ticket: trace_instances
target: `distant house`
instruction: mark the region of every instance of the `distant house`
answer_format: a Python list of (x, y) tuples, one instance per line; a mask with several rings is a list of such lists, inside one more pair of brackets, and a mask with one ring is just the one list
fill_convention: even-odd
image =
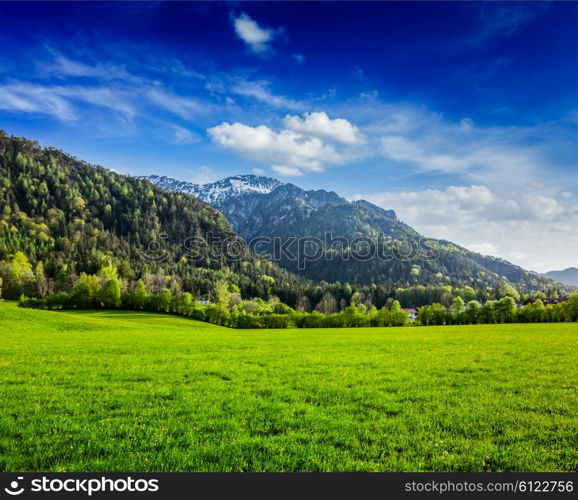
[(542, 301), (544, 305), (554, 305), (568, 301), (568, 297), (563, 297), (561, 298), (548, 298), (540, 299), (532, 298), (528, 299), (522, 303), (521, 302), (521, 306), (524, 306), (529, 305), (534, 303), (538, 300)]
[(206, 297), (201, 297), (198, 302), (202, 305), (204, 306), (210, 304), (210, 300)]
[(410, 308), (404, 308), (403, 310), (409, 314), (410, 321), (413, 322), (417, 319), (418, 312), (416, 309)]

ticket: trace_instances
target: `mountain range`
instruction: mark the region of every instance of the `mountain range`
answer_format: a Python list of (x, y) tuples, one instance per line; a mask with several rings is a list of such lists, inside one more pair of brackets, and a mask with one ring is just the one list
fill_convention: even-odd
[[(257, 238), (275, 239), (290, 250), (290, 257), (285, 254), (275, 255), (275, 242), (260, 242), (256, 249), (266, 254), (275, 256), (277, 263), (294, 273), (299, 274), (316, 281), (336, 281), (366, 284), (378, 283), (396, 287), (403, 287), (421, 284), (462, 286), (471, 286), (475, 288), (498, 287), (506, 283), (513, 284), (522, 291), (543, 290), (559, 286), (550, 279), (525, 270), (503, 259), (479, 254), (448, 241), (424, 237), (397, 217), (393, 209), (386, 210), (364, 200), (349, 201), (332, 191), (320, 190), (304, 190), (293, 184), (254, 175), (238, 175), (212, 183), (201, 185), (176, 180), (168, 177), (150, 176), (144, 177), (157, 186), (169, 190), (189, 193), (207, 202), (224, 214), (236, 232), (249, 242)], [(310, 253), (317, 251), (311, 259), (293, 258), (297, 253), (305, 253), (299, 246), (299, 239), (309, 241)], [(367, 248), (368, 257), (356, 258), (355, 251), (360, 246)]]
[(572, 286), (578, 286), (578, 268), (572, 267), (563, 270), (551, 271), (545, 274), (549, 278), (562, 283)]

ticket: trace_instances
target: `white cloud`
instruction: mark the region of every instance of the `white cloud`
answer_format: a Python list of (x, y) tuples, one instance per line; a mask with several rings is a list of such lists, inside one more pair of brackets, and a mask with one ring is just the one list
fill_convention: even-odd
[(270, 44), (277, 35), (277, 31), (270, 28), (265, 28), (260, 26), (245, 13), (241, 13), (239, 16), (233, 19), (234, 28), (237, 36), (247, 44), (251, 51), (257, 54), (265, 54), (270, 48)]
[(254, 168), (250, 171), (254, 174), (257, 175), (263, 175), (265, 173), (263, 169), (259, 168)]
[(304, 55), (300, 53), (295, 53), (291, 55), (293, 56), (292, 57), (297, 63), (302, 64), (304, 63), (306, 59)]
[(557, 201), (551, 197), (522, 194), (515, 196), (500, 196), (496, 194), (486, 186), (479, 185), (469, 186), (450, 186), (443, 190), (435, 189), (430, 189), (414, 192), (388, 192), (365, 195), (357, 195), (356, 198), (363, 198), (387, 208), (395, 208), (404, 219), (413, 224), (476, 223), (481, 220), (500, 221), (551, 221), (565, 212), (564, 207)]
[(509, 253), (508, 257), (512, 259), (518, 260), (524, 259), (530, 256), (534, 256), (534, 254), (530, 253), (523, 252), (517, 251), (513, 251)]
[[(387, 122), (382, 126), (388, 131), (380, 137), (381, 155), (388, 160), (390, 167), (397, 166), (407, 174), (421, 174), (431, 172), (452, 176), (460, 182), (509, 187), (529, 191), (537, 189), (537, 182), (542, 183), (541, 190), (546, 183), (554, 184), (557, 170), (572, 160), (568, 147), (570, 138), (554, 134), (554, 126), (550, 129), (545, 125), (533, 128), (511, 127), (475, 127), (469, 124), (446, 122), (434, 116), (417, 116), (402, 118), (398, 115), (392, 124)], [(567, 168), (563, 174), (568, 184), (578, 181), (577, 170), (569, 174)], [(364, 130), (366, 137), (371, 133), (372, 142), (379, 136), (379, 125), (369, 132)], [(396, 124), (400, 124), (401, 132), (392, 132)], [(550, 171), (548, 177), (543, 174)]]
[(550, 220), (563, 213), (564, 209), (560, 203), (554, 199), (544, 196), (523, 195), (519, 203), (521, 215), (530, 220)]
[(202, 139), (195, 133), (185, 128), (175, 125), (171, 125), (173, 132), (173, 138), (171, 141), (172, 144), (181, 145), (193, 144), (198, 142)]
[[(355, 124), (366, 139), (363, 148), (364, 160), (375, 159), (375, 165), (381, 165), (385, 175), (412, 177), (417, 181), (427, 178), (443, 179), (446, 184), (484, 185), (514, 189), (540, 194), (547, 190), (551, 196), (559, 197), (560, 192), (578, 184), (578, 170), (575, 166), (575, 139), (571, 128), (559, 121), (541, 123), (531, 126), (491, 126), (475, 124), (471, 118), (451, 121), (425, 107), (385, 101), (377, 96), (366, 95), (334, 104), (323, 103), (330, 115), (343, 117)], [(536, 180), (545, 185), (539, 190), (535, 185)], [(564, 179), (563, 184), (558, 179)]]
[[(577, 264), (578, 238), (572, 233), (577, 214), (572, 213), (572, 207), (563, 205), (554, 198), (544, 195), (536, 195), (518, 191), (499, 193), (483, 185), (451, 186), (444, 189), (428, 189), (410, 192), (387, 192), (355, 196), (356, 199), (366, 199), (386, 209), (394, 208), (400, 218), (427, 236), (452, 241), (480, 253), (503, 257), (524, 267), (542, 272), (550, 270), (546, 262), (556, 262), (567, 267)], [(535, 256), (540, 256), (539, 262)]]
[(358, 144), (364, 141), (360, 133), (358, 128), (347, 120), (342, 118), (330, 119), (328, 115), (324, 112), (312, 112), (304, 114), (303, 118), (287, 115), (283, 121), (285, 127), (290, 130), (307, 135), (327, 140), (335, 141), (350, 145)]
[(324, 144), (321, 140), (315, 137), (308, 137), (290, 130), (283, 130), (276, 132), (264, 125), (253, 127), (238, 122), (231, 124), (226, 122), (207, 130), (213, 140), (222, 146), (233, 151), (247, 159), (272, 166), (276, 172), (286, 175), (298, 175), (308, 171), (318, 172), (323, 170), (325, 164), (338, 162), (340, 157), (332, 146)]

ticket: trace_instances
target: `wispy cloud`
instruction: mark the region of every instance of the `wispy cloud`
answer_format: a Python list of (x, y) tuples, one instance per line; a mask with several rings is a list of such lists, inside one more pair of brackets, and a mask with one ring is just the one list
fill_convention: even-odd
[(185, 128), (175, 125), (171, 125), (173, 132), (173, 137), (170, 143), (178, 145), (187, 145), (197, 143), (201, 141), (201, 137), (197, 134)]
[(270, 89), (270, 83), (262, 80), (258, 81), (251, 81), (243, 79), (236, 79), (230, 89), (230, 91), (238, 95), (251, 98), (264, 103), (275, 108), (294, 110), (304, 109), (303, 108), (305, 104), (281, 95), (274, 94)]
[(468, 186), (450, 186), (442, 190), (436, 189), (429, 189), (412, 192), (388, 192), (360, 195), (356, 198), (364, 198), (377, 203), (382, 206), (390, 208), (394, 206), (399, 208), (400, 212), (408, 221), (418, 224), (442, 224), (459, 221), (465, 223), (474, 224), (480, 220), (503, 221), (540, 221), (553, 220), (568, 213), (560, 201), (548, 196), (521, 194), (517, 196), (508, 196), (498, 194), (487, 186), (478, 185)]
[(67, 86), (47, 86), (34, 84), (26, 82), (12, 82), (0, 86), (0, 108), (15, 111), (46, 114), (61, 120), (74, 120), (78, 118), (78, 110), (74, 107), (74, 102), (83, 102), (99, 107), (107, 108), (120, 113), (131, 119), (135, 114), (135, 109), (130, 103), (126, 95), (121, 92), (108, 88), (75, 85)]
[(16, 82), (0, 86), (0, 109), (28, 113), (36, 113), (49, 115), (61, 120), (72, 120), (77, 117), (70, 103), (53, 89), (26, 83)]
[(63, 79), (64, 78), (77, 77), (92, 78), (102, 80), (120, 80), (132, 82), (139, 82), (143, 80), (129, 73), (124, 66), (109, 64), (97, 63), (93, 65), (71, 59), (58, 52), (51, 50), (53, 57), (53, 61), (43, 62), (38, 65), (40, 72), (45, 76), (52, 76)]
[(477, 43), (481, 43), (492, 37), (499, 36), (508, 36), (513, 34), (519, 30), (525, 25), (542, 15), (549, 7), (548, 2), (500, 2), (494, 3), (484, 4), (480, 12), (480, 29), (474, 39)]
[(146, 97), (153, 103), (162, 108), (186, 120), (192, 119), (206, 113), (209, 109), (209, 105), (191, 97), (183, 97), (163, 90), (158, 88), (153, 88), (145, 92)]
[(302, 64), (305, 62), (306, 58), (303, 54), (299, 53), (295, 53), (290, 56), (297, 62), (297, 63)]

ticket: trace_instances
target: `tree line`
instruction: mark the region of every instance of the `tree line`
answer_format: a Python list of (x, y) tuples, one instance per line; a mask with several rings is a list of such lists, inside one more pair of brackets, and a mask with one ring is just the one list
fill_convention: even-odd
[[(125, 267), (123, 261), (116, 267), (114, 258), (104, 258), (102, 268), (114, 266), (123, 291), (134, 286), (137, 280), (142, 280), (150, 292), (157, 293), (167, 287), (174, 296), (187, 291), (197, 297), (213, 295), (216, 283), (225, 280), (233, 287), (237, 288), (243, 297), (251, 296), (250, 291), (258, 291), (254, 296), (263, 299), (276, 295), (284, 303), (301, 312), (311, 312), (316, 310), (327, 315), (343, 311), (350, 305), (364, 305), (366, 309), (391, 307), (394, 300), (398, 300), (403, 308), (414, 308), (437, 302), (448, 308), (456, 297), (460, 297), (467, 302), (474, 300), (481, 302), (511, 297), (517, 302), (529, 298), (546, 298), (546, 294), (539, 292), (531, 294), (521, 294), (509, 283), (496, 288), (476, 289), (470, 287), (458, 288), (447, 285), (436, 286), (430, 285), (396, 289), (381, 285), (353, 285), (339, 282), (331, 283), (321, 282), (317, 284), (306, 282), (295, 282), (292, 287), (277, 288), (275, 278), (267, 275), (259, 275), (253, 288), (248, 289), (239, 285), (234, 275), (221, 270), (196, 269), (196, 273), (201, 277), (201, 284), (192, 285), (183, 291), (184, 285), (175, 280), (175, 276), (168, 274), (162, 269), (151, 271), (146, 270), (138, 275), (126, 276)], [(23, 294), (29, 297), (44, 298), (55, 291), (71, 292), (76, 282), (82, 274), (62, 272), (52, 275), (46, 272), (44, 262), (40, 259), (33, 264), (23, 252), (17, 252), (0, 261), (0, 296), (10, 299), (17, 299)], [(549, 293), (549, 297), (560, 297), (559, 291), (554, 290)], [(4, 221), (0, 221), (0, 230)]]
[[(138, 280), (133, 287), (124, 289), (115, 266), (109, 265), (102, 268), (95, 274), (82, 273), (75, 282), (71, 292), (59, 291), (51, 294), (45, 298), (20, 296), (20, 307), (48, 309), (118, 309), (151, 311), (181, 315), (224, 326), (238, 328), (264, 328), (375, 327), (404, 326), (409, 324), (411, 318), (396, 299), (380, 308), (352, 302), (342, 310), (332, 312), (322, 306), (312, 311), (296, 310), (273, 296), (266, 300), (259, 298), (243, 299), (238, 287), (220, 279), (214, 287), (211, 303), (202, 305), (190, 292), (174, 294), (168, 287), (152, 293), (143, 280)], [(578, 321), (578, 294), (574, 294), (568, 301), (546, 306), (540, 299), (519, 309), (512, 297), (507, 296), (499, 300), (490, 300), (481, 305), (476, 299), (467, 303), (458, 295), (449, 308), (439, 303), (423, 306), (418, 309), (416, 325), (480, 324), (557, 321)], [(33, 275), (30, 264), (19, 262)]]
[(418, 309), (417, 321), (422, 325), (490, 324), (507, 323), (526, 323), (578, 321), (578, 293), (570, 296), (567, 301), (546, 305), (540, 298), (521, 307), (518, 307), (512, 297), (505, 297), (499, 300), (489, 300), (482, 304), (474, 299), (466, 303), (461, 297), (456, 297), (449, 308), (439, 303), (423, 306)]
[(167, 313), (185, 316), (215, 324), (237, 328), (313, 328), (324, 327), (403, 326), (409, 322), (409, 314), (401, 309), (399, 302), (394, 301), (391, 306), (378, 309), (374, 306), (368, 311), (363, 304), (351, 304), (341, 312), (326, 315), (318, 310), (308, 312), (298, 311), (283, 303), (276, 296), (265, 300), (258, 297), (248, 300), (242, 298), (238, 288), (222, 280), (216, 283), (212, 303), (203, 305), (188, 291), (175, 296), (167, 287), (156, 293), (150, 292), (142, 280), (138, 280), (132, 289), (123, 291), (116, 270), (113, 266), (107, 266), (94, 275), (83, 274), (77, 279), (71, 292), (59, 291), (44, 298), (20, 296), (19, 307), (56, 310), (63, 309), (117, 309), (146, 311)]

